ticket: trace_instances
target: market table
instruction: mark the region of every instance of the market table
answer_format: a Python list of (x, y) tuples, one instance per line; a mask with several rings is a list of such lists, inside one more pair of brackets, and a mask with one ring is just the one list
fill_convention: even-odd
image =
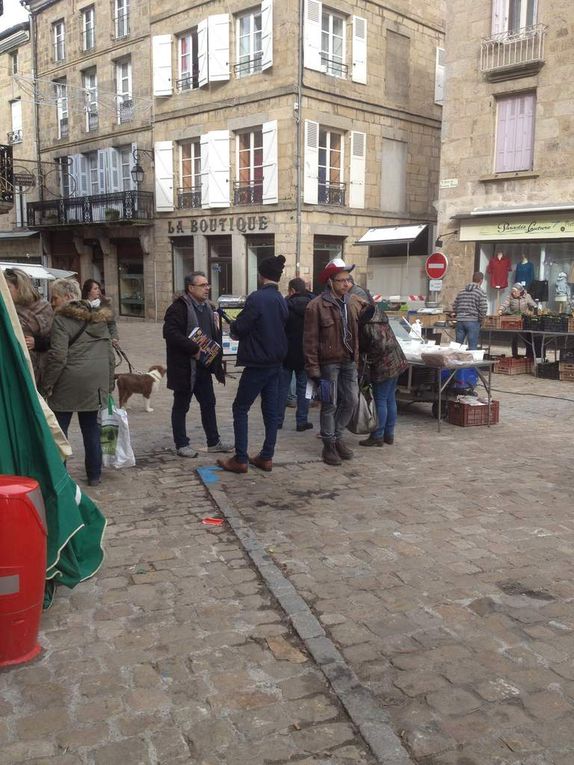
[[(440, 367), (431, 366), (422, 361), (409, 361), (408, 378), (407, 390), (412, 389), (412, 372), (413, 368), (425, 368), (436, 372), (436, 393), (438, 393), (437, 407), (438, 419), (438, 433), (441, 429), (442, 417), (442, 400), (444, 392), (458, 370), (462, 369), (475, 368), (480, 379), (485, 388), (487, 395), (487, 426), (490, 427), (491, 382), (493, 366), (498, 362), (491, 360), (483, 360), (462, 363)], [(420, 401), (435, 402), (434, 395), (432, 399), (413, 398), (411, 402)], [(442, 371), (447, 371), (448, 375), (443, 380), (442, 375)]]
[[(542, 353), (546, 346), (546, 339), (550, 342), (554, 341), (555, 360), (560, 338), (565, 341), (563, 347), (567, 348), (567, 341), (570, 337), (574, 340), (574, 332), (559, 332), (547, 330), (515, 329), (481, 328), (480, 333), (482, 335), (488, 334), (488, 347), (487, 354), (490, 355), (492, 343), (492, 333), (518, 335), (526, 344), (527, 340), (526, 336), (530, 334), (530, 341), (531, 347), (534, 348), (534, 336), (540, 336), (542, 340)], [(533, 360), (534, 368), (536, 371), (537, 362), (535, 354)]]

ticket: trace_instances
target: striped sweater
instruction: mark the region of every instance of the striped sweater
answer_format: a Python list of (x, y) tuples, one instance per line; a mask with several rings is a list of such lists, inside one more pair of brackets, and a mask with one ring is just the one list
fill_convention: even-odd
[(459, 292), (453, 303), (453, 311), (455, 312), (457, 320), (464, 321), (480, 321), (486, 316), (487, 310), (487, 299), (485, 294), (478, 284), (474, 283), (469, 283), (463, 290)]

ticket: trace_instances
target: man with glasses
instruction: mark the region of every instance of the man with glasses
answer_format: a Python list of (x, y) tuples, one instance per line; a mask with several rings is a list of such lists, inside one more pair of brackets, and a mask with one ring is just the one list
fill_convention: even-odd
[(193, 395), (197, 400), (200, 407), (202, 425), (206, 436), (208, 452), (229, 452), (232, 448), (222, 442), (219, 435), (216, 416), (216, 400), (213, 386), (212, 373), (221, 384), (225, 382), (221, 353), (208, 367), (203, 366), (199, 359), (200, 346), (189, 337), (193, 329), (199, 327), (204, 335), (222, 345), (221, 332), (219, 319), (214, 312), (214, 307), (209, 300), (210, 285), (204, 273), (197, 271), (185, 276), (183, 295), (177, 298), (167, 310), (164, 318), (163, 335), (166, 342), (167, 358), (167, 387), (172, 390), (174, 396), (171, 418), (173, 435), (177, 454), (182, 457), (197, 457), (197, 451), (190, 444), (186, 429), (186, 418)]
[(323, 448), (322, 458), (326, 464), (335, 466), (353, 458), (353, 452), (343, 440), (344, 431), (353, 413), (358, 397), (357, 365), (359, 360), (359, 324), (368, 321), (375, 310), (366, 300), (349, 293), (353, 283), (350, 273), (355, 267), (346, 265), (342, 259), (337, 258), (329, 262), (319, 276), (319, 282), (325, 285), (325, 291), (310, 302), (306, 309), (304, 328), (304, 351), (307, 376), (320, 386), (325, 396), (322, 400), (320, 419)]

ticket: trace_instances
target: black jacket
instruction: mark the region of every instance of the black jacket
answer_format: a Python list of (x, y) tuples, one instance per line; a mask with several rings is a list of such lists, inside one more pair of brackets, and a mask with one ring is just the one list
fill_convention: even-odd
[(304, 294), (296, 293), (286, 299), (289, 313), (286, 328), (288, 348), (283, 364), (285, 368), (297, 371), (303, 370), (305, 365), (305, 360), (303, 350), (303, 343), (304, 321), (305, 311), (308, 304), (315, 296), (308, 292)]
[(287, 304), (284, 297), (280, 294), (276, 285), (268, 284), (249, 294), (242, 310), (235, 321), (230, 324), (230, 335), (239, 340), (237, 359), (237, 366), (266, 367), (280, 365), (287, 354), (287, 340), (285, 332), (285, 326), (288, 315)]
[[(183, 391), (193, 390), (196, 370), (196, 361), (193, 357), (197, 352), (199, 348), (197, 344), (188, 338), (188, 311), (187, 304), (183, 297), (178, 297), (167, 310), (164, 318), (163, 335), (166, 342), (167, 372), (167, 387), (172, 390)], [(225, 380), (220, 357), (213, 362), (209, 369), (221, 383)], [(221, 345), (221, 329), (217, 329), (213, 315), (213, 311), (209, 311), (211, 315), (213, 338)]]

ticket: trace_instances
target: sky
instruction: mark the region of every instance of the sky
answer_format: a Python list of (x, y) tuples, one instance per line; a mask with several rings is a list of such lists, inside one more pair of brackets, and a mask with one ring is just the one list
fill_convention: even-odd
[(18, 0), (4, 0), (4, 12), (2, 16), (0, 16), (0, 32), (1, 32), (22, 22), (27, 20), (28, 14)]

